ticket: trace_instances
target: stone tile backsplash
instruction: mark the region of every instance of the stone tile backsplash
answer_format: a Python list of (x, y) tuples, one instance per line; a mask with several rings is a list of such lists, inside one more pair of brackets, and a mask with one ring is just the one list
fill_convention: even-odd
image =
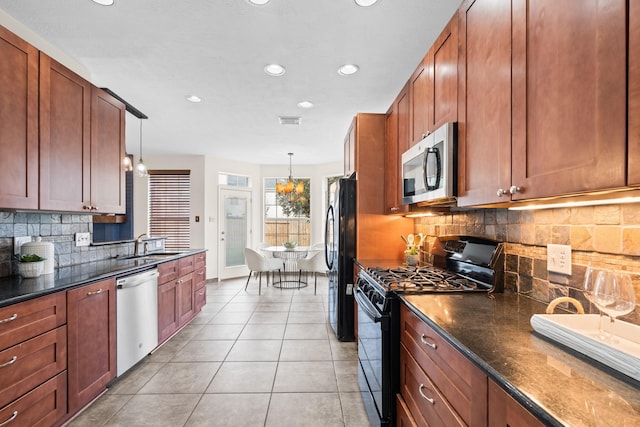
[(0, 278), (12, 275), (13, 237), (28, 236), (41, 236), (43, 241), (48, 241), (54, 243), (55, 259), (55, 268), (63, 267), (111, 258), (117, 255), (130, 255), (133, 251), (133, 242), (129, 242), (97, 246), (75, 247), (75, 233), (82, 232), (93, 232), (92, 215), (31, 212), (12, 212), (0, 211)]
[[(448, 214), (430, 217), (423, 217), (415, 219), (415, 233), (422, 232), (428, 236), (423, 255), (427, 257), (430, 248), (438, 236), (453, 235), (475, 235), (506, 242), (505, 249), (505, 289), (527, 295), (546, 303), (560, 296), (570, 296), (580, 301), (588, 312), (597, 312), (581, 291), (587, 265), (591, 264), (595, 268), (603, 268), (628, 271), (633, 274), (636, 293), (640, 301), (640, 204), (563, 208), (526, 211), (510, 211), (506, 209), (453, 210)], [(547, 272), (547, 251), (545, 246), (550, 243), (572, 245), (572, 275), (566, 276)], [(640, 318), (637, 308), (635, 313), (624, 318), (640, 325)], [(564, 304), (560, 306), (573, 311), (573, 307)]]

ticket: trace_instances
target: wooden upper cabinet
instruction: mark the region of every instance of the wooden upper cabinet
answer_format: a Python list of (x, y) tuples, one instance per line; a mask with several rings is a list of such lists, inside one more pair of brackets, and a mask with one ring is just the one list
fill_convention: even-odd
[(429, 51), (421, 63), (411, 76), (409, 82), (410, 128), (410, 146), (414, 145), (424, 138), (426, 135), (432, 131), (433, 115), (433, 73), (431, 57), (433, 51)]
[(465, 0), (459, 11), (459, 25), (458, 29), (460, 50), (458, 73), (458, 153), (459, 157), (458, 170), (458, 205), (465, 206), (502, 201), (505, 197), (497, 197), (498, 188), (509, 189), (511, 178), (511, 2), (484, 0)]
[(36, 48), (4, 28), (0, 26), (0, 184), (0, 208), (19, 209), (38, 209), (38, 52)]
[[(516, 200), (622, 187), (626, 184), (626, 0), (597, 1), (513, 0), (513, 57), (512, 70), (513, 82), (512, 105), (513, 109), (512, 136), (512, 185), (522, 189), (511, 197)], [(494, 101), (489, 93), (484, 93), (488, 100)]]
[(408, 83), (402, 90), (392, 105), (387, 113), (385, 121), (385, 183), (384, 187), (385, 203), (385, 214), (394, 214), (403, 213), (408, 211), (408, 206), (401, 203), (402, 196), (401, 187), (402, 182), (401, 171), (401, 159), (402, 153), (408, 149), (409, 105)]
[(452, 122), (458, 121), (458, 99), (457, 95), (458, 87), (458, 83), (457, 79), (458, 73), (457, 69), (458, 63), (458, 16), (455, 14), (441, 33), (432, 48), (432, 53), (430, 57), (433, 62), (433, 107), (432, 122), (430, 127), (433, 131), (445, 123)]
[(629, 84), (628, 93), (628, 173), (628, 185), (635, 185), (640, 184), (640, 1), (629, 1), (629, 44), (628, 49), (629, 55), (628, 59), (629, 73), (628, 80)]
[(90, 183), (91, 176), (90, 165), (90, 116), (91, 86), (89, 82), (43, 53), (40, 53), (40, 209), (66, 211), (82, 211), (91, 204)]
[(126, 206), (125, 195), (126, 188), (125, 183), (125, 173), (122, 162), (125, 156), (125, 108), (124, 104), (100, 89), (93, 86), (91, 101), (91, 206), (93, 211), (105, 213), (125, 213)]

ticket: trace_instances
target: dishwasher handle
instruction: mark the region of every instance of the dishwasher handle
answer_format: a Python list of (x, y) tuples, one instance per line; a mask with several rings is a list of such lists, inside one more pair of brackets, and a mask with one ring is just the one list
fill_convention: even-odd
[(136, 274), (118, 279), (117, 279), (116, 283), (117, 289), (122, 289), (135, 287), (141, 285), (150, 281), (156, 281), (159, 276), (157, 269), (152, 269), (154, 270), (149, 270), (142, 273)]

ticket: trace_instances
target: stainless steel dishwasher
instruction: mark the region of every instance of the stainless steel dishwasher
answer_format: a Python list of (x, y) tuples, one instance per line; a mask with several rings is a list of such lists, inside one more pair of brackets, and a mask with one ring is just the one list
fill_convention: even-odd
[(120, 376), (148, 354), (158, 345), (158, 304), (157, 299), (158, 287), (157, 283), (158, 273), (157, 269), (152, 269), (117, 279), (117, 375)]

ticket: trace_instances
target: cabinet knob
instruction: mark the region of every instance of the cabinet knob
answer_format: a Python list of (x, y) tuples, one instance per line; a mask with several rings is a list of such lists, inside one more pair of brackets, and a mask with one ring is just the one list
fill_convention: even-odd
[(510, 194), (515, 194), (521, 192), (521, 187), (519, 187), (514, 185), (512, 186), (511, 186), (509, 190)]
[(501, 197), (508, 194), (504, 189), (501, 188), (497, 190), (497, 196), (500, 197)]
[(83, 210), (91, 210), (91, 206), (83, 205)]

